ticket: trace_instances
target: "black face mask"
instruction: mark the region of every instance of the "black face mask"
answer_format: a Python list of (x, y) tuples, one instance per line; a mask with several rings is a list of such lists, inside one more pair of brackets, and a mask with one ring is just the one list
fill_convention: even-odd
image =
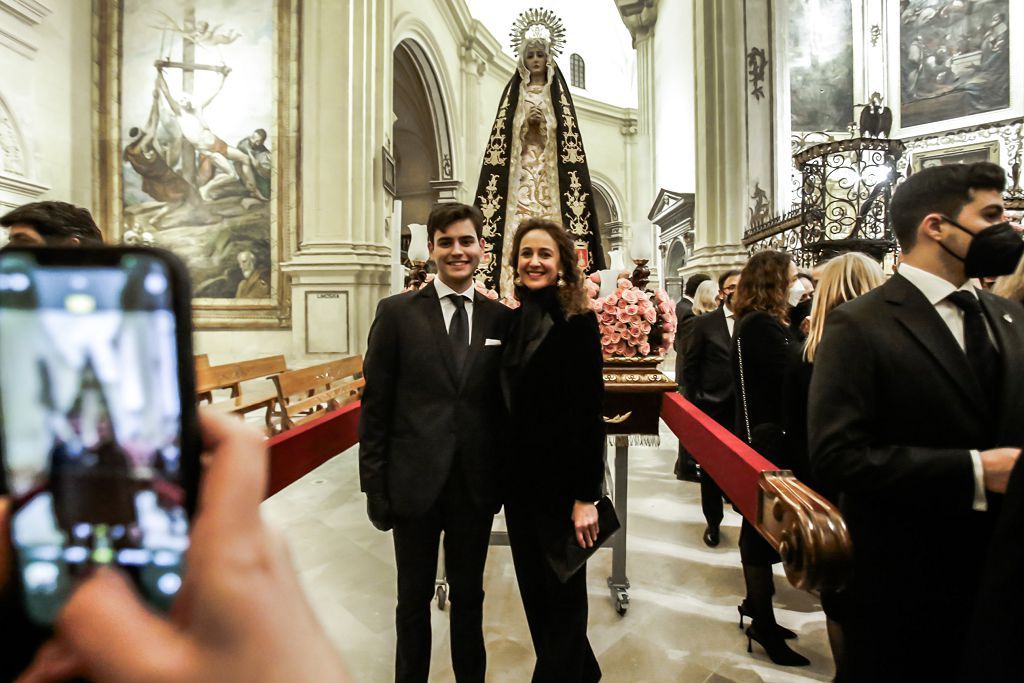
[(964, 258), (956, 254), (940, 242), (940, 246), (951, 255), (964, 263), (965, 275), (970, 278), (983, 277), (992, 277), (1009, 274), (1014, 271), (1024, 255), (1024, 242), (1007, 221), (991, 225), (978, 232), (969, 230), (950, 218), (943, 216), (943, 220), (971, 235), (972, 239)]

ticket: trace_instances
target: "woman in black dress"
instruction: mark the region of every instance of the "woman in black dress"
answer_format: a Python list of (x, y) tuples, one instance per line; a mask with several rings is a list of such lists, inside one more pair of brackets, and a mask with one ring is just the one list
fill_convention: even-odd
[(505, 500), (505, 515), (517, 578), (537, 658), (532, 682), (589, 683), (600, 680), (601, 671), (586, 634), (588, 609), (585, 565), (563, 585), (546, 561), (546, 549), (572, 532), (581, 547), (592, 547), (599, 532), (595, 502), (601, 497), (604, 473), (604, 429), (601, 410), (603, 389), (600, 335), (595, 314), (590, 310), (573, 243), (557, 223), (535, 219), (525, 222), (517, 232), (511, 253), (516, 257), (515, 294), (523, 305), (516, 311), (503, 361), (502, 386), (511, 417), (508, 489)]
[[(790, 348), (795, 342), (789, 328), (789, 293), (797, 277), (797, 270), (788, 254), (770, 250), (756, 253), (743, 269), (735, 296), (735, 315), (737, 320), (733, 336), (732, 363), (737, 402), (736, 434), (779, 468), (794, 469), (783, 446), (784, 382)], [(749, 652), (751, 640), (761, 643), (773, 663), (790, 666), (809, 665), (809, 660), (789, 648), (784, 639), (796, 637), (794, 633), (777, 624), (772, 605), (774, 589), (772, 565), (780, 560), (779, 555), (749, 522), (743, 519), (739, 544), (747, 595), (739, 608), (741, 619), (748, 615), (752, 621), (746, 631)]]

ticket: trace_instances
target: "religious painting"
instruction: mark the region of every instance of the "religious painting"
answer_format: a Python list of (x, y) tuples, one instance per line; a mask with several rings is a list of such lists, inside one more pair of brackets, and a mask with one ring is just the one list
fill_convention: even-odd
[(999, 151), (1000, 147), (998, 139), (984, 142), (948, 147), (943, 149), (922, 151), (913, 153), (911, 164), (911, 171), (917, 172), (923, 169), (950, 164), (988, 162), (999, 164)]
[[(289, 252), (286, 238), (297, 217), (295, 190), (295, 130), (297, 126), (294, 85), (296, 0), (95, 0), (100, 78), (98, 94), (105, 148), (98, 157), (100, 186), (107, 203), (100, 202), (108, 234), (126, 241), (147, 243), (174, 251), (187, 265), (191, 275), (196, 320), (199, 327), (275, 327), (287, 325), (287, 299), (280, 264)], [(118, 102), (117, 108), (104, 106), (104, 100)]]
[(1011, 71), (1010, 0), (901, 0), (898, 11), (899, 43), (898, 75), (901, 128), (909, 128), (1005, 110), (1011, 106)]
[(802, 132), (833, 131), (846, 131), (853, 120), (854, 99), (853, 46), (853, 12), (851, 0), (787, 0), (787, 63), (789, 75), (791, 122), (792, 130)]

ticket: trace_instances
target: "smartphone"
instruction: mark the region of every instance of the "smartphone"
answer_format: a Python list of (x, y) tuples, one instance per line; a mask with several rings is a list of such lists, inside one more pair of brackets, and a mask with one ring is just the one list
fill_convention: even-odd
[(166, 610), (181, 587), (189, 538), (189, 520), (197, 502), (200, 444), (195, 404), (189, 285), (184, 265), (167, 251), (134, 247), (8, 248), (0, 251), (0, 455), (4, 493), (10, 496), (10, 540), (13, 551), (13, 569), (27, 616), (38, 625), (51, 625), (78, 580), (100, 565), (117, 566), (132, 578), (149, 604)]

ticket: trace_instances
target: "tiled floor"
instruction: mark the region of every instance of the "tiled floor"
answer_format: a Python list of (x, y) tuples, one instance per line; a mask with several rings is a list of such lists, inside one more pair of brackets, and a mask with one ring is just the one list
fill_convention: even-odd
[[(829, 681), (833, 672), (823, 616), (814, 597), (790, 587), (778, 568), (776, 610), (779, 621), (801, 634), (793, 647), (812, 660), (809, 668), (774, 667), (756, 643), (752, 656), (746, 653), (746, 640), (737, 626), (736, 606), (742, 597), (743, 585), (737, 547), (739, 516), (727, 511), (721, 547), (709, 550), (700, 540), (704, 526), (697, 484), (676, 481), (671, 474), (677, 442), (663, 426), (661, 448), (631, 448), (628, 554), (631, 606), (624, 618), (615, 613), (605, 583), (611, 567), (611, 551), (602, 549), (589, 564), (591, 640), (608, 683), (766, 681)], [(390, 535), (376, 531), (365, 518), (365, 499), (358, 489), (356, 450), (350, 449), (264, 503), (264, 515), (290, 538), (295, 561), (316, 610), (357, 682), (384, 683), (393, 679), (395, 583), (394, 558)], [(485, 630), (488, 652), (488, 680), (497, 683), (529, 681), (533, 655), (508, 547), (491, 547), (486, 572)], [(433, 610), (434, 653), (430, 681), (454, 681), (450, 661), (447, 612)]]

